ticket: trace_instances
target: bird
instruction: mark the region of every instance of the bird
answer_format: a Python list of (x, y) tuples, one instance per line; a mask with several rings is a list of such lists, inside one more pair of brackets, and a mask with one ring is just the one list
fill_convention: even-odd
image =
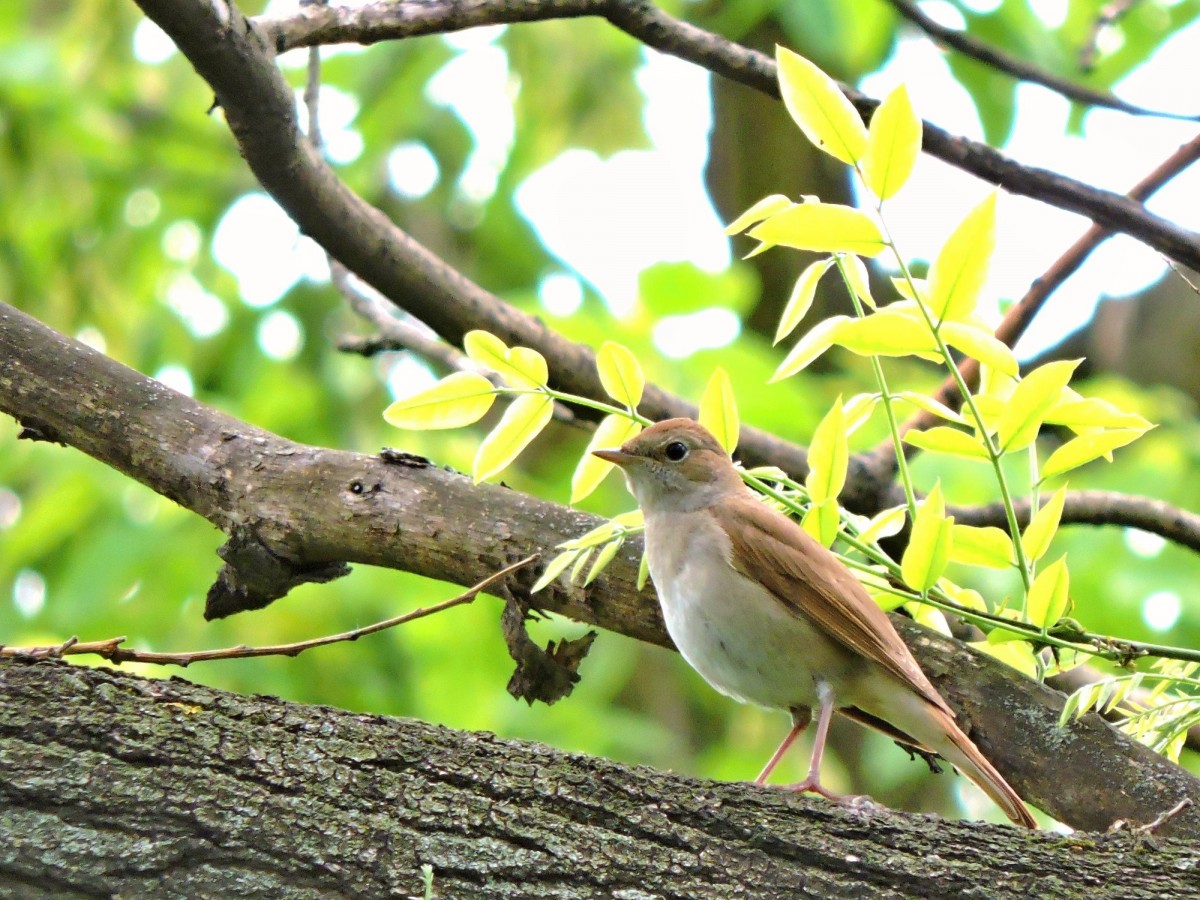
[(955, 714), (925, 675), (889, 619), (839, 558), (790, 518), (764, 504), (744, 482), (730, 456), (710, 431), (692, 419), (674, 418), (651, 425), (617, 449), (594, 449), (596, 456), (620, 468), (645, 517), (645, 555), (669, 635), (684, 658), (714, 689), (739, 701), (791, 713), (793, 726), (754, 782), (762, 786), (790, 746), (818, 713), (808, 777), (785, 788), (843, 802), (866, 802), (866, 797), (841, 797), (820, 782), (821, 758), (834, 711), (880, 730), (908, 746), (944, 757), (976, 784), (1017, 824), (1036, 829), (1036, 822), (1020, 798), (955, 721)]

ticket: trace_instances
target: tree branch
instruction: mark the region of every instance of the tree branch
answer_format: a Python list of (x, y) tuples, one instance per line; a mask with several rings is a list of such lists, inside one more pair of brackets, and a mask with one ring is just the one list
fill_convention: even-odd
[[(355, 7), (304, 7), (292, 15), (254, 20), (277, 51), (323, 43), (354, 42), (369, 44), (379, 41), (448, 32), (481, 25), (599, 16), (649, 46), (699, 65), (721, 76), (778, 98), (775, 63), (767, 56), (667, 15), (645, 0), (398, 0)], [(1048, 170), (1019, 164), (985, 144), (951, 134), (926, 122), (922, 148), (933, 156), (1006, 190), (1088, 217), (1100, 225), (1129, 234), (1183, 264), (1200, 270), (1200, 235), (1148, 212), (1143, 205), (1109, 191), (1099, 189)], [(843, 85), (843, 90), (866, 119), (879, 102)], [(140, 3), (154, 19), (152, 8), (173, 6), (161, 0)], [(158, 23), (176, 38), (165, 20)]]
[[(238, 581), (243, 560), (274, 562), (285, 575), (276, 597), (286, 590), (294, 573), (321, 571), (357, 562), (404, 570), (468, 586), (534, 552), (550, 559), (554, 546), (594, 528), (604, 520), (495, 485), (479, 484), (413, 456), (392, 451), (372, 456), (300, 445), (244, 423), (177, 393), (0, 303), (0, 410), (49, 438), (80, 449), (212, 521), (251, 554), (226, 551), (222, 579)], [(1063, 696), (958, 643), (933, 634), (902, 618), (893, 619), (925, 670), (959, 714), (963, 726), (1020, 794), (1059, 819), (1079, 828), (1102, 830), (1118, 818), (1149, 823), (1187, 795), (1200, 803), (1200, 781), (1092, 716), (1061, 731), (1056, 724)], [(542, 566), (528, 568), (506, 578), (505, 590), (525, 603), (652, 643), (670, 646), (653, 594), (635, 589), (641, 542), (630, 540), (600, 577), (585, 588), (557, 581), (530, 601), (528, 591)], [(1200, 837), (1200, 808), (1193, 807), (1171, 821), (1170, 827)], [(229, 595), (210, 617), (256, 606)], [(1100, 779), (1109, 790), (1094, 791)]]

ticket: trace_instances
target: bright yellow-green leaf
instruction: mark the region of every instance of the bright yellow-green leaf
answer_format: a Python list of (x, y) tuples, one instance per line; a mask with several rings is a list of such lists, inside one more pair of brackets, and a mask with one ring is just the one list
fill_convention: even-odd
[(860, 427), (868, 421), (881, 399), (879, 393), (863, 393), (851, 397), (844, 407), (845, 428), (847, 435), (851, 435)]
[(623, 543), (623, 538), (617, 538), (604, 546), (596, 555), (592, 565), (583, 583), (585, 586), (593, 582), (616, 555)]
[[(1005, 411), (1005, 401), (993, 395), (976, 395), (975, 406), (980, 415), (989, 434), (994, 434), (997, 430), (998, 424)], [(972, 425), (976, 424), (972, 421)]]
[(1032, 563), (1042, 557), (1048, 549), (1059, 525), (1064, 507), (1067, 487), (1064, 485), (1035, 513), (1022, 536), (1022, 545), (1026, 556)]
[(1069, 597), (1069, 574), (1064, 555), (1038, 573), (1029, 591), (1026, 609), (1029, 621), (1040, 628), (1046, 629), (1054, 625), (1066, 611)]
[(954, 519), (945, 517), (945, 506), (939, 482), (918, 507), (909, 542), (901, 562), (901, 574), (904, 582), (915, 590), (924, 592), (940, 578), (948, 562), (952, 544)]
[(592, 455), (593, 450), (618, 447), (642, 431), (642, 426), (623, 415), (612, 414), (605, 417), (598, 426), (576, 468), (572, 478), (571, 504), (577, 503), (592, 493), (614, 467), (612, 463)]
[[(890, 281), (900, 296), (911, 302), (920, 302), (928, 308), (928, 282), (924, 279), (913, 278), (911, 286), (909, 280), (901, 276), (893, 276)], [(917, 292), (912, 291), (914, 286)]]
[(472, 330), (464, 336), (463, 347), (470, 359), (496, 372), (514, 387), (526, 388), (544, 386), (548, 377), (547, 363), (541, 354), (531, 348), (521, 347), (508, 348), (501, 339), (484, 330)]
[(870, 291), (869, 276), (865, 263), (857, 255), (849, 254), (843, 257), (843, 267), (844, 275), (852, 292), (863, 304), (872, 309), (876, 308), (877, 304)]
[(849, 206), (820, 203), (805, 203), (782, 211), (750, 229), (749, 236), (763, 242), (817, 252), (842, 252), (872, 257), (882, 252), (886, 246), (883, 236), (874, 220), (866, 214)]
[(793, 201), (781, 194), (774, 194), (763, 198), (754, 204), (725, 228), (725, 234), (730, 235), (740, 233), (748, 227), (793, 205)]
[(586, 549), (579, 553), (575, 562), (571, 569), (569, 577), (569, 583), (573, 585), (580, 585), (584, 570), (593, 553), (593, 549)]
[(1065, 360), (1045, 364), (1028, 373), (1017, 385), (1006, 405), (999, 422), (998, 433), (1001, 448), (1006, 452), (1013, 452), (1026, 448), (1036, 439), (1047, 411), (1060, 400), (1062, 394), (1074, 372), (1082, 360)]
[(725, 450), (732, 454), (738, 443), (740, 423), (735, 396), (727, 374), (719, 365), (714, 371), (706, 386), (699, 405), (698, 422), (711, 431)]
[(576, 468), (572, 478), (570, 503), (574, 504), (591, 494), (613, 468), (613, 464), (593, 455), (592, 450), (618, 447), (642, 431), (642, 426), (623, 415), (612, 414), (605, 417), (598, 426)]
[(544, 393), (523, 394), (514, 400), (496, 427), (491, 431), (478, 448), (473, 467), (473, 479), (478, 483), (504, 470), (540, 432), (551, 419), (553, 410), (553, 399)]
[(883, 538), (898, 534), (902, 529), (907, 518), (907, 506), (902, 505), (884, 511), (873, 517), (859, 534), (859, 540), (868, 544), (876, 542)]
[(1007, 533), (997, 527), (979, 527), (957, 524), (953, 528), (953, 538), (950, 559), (964, 564), (1002, 569), (1012, 566), (1014, 555), (1012, 540)]
[(771, 249), (777, 245), (773, 243), (764, 241), (759, 243), (749, 252), (742, 257), (743, 260), (749, 260)]
[(947, 321), (941, 327), (940, 332), (946, 343), (963, 353), (1005, 374), (1017, 375), (1019, 367), (1011, 349), (988, 332), (959, 322)]
[(631, 409), (635, 409), (641, 399), (645, 382), (641, 367), (635, 355), (626, 347), (614, 341), (605, 341), (597, 352), (597, 366), (600, 379), (605, 391), (615, 400)]
[(1038, 676), (1038, 663), (1035, 657), (1032, 646), (1025, 640), (1021, 639), (1015, 642), (995, 643), (988, 641), (970, 642), (970, 646), (1017, 670), (1032, 680)]
[(967, 215), (947, 240), (930, 268), (929, 279), (929, 305), (936, 320), (960, 321), (975, 310), (988, 270), (995, 243), (995, 216), (996, 194), (993, 192)]
[(914, 621), (943, 635), (951, 636), (951, 631), (943, 613), (939, 610), (925, 603), (914, 601), (903, 604), (905, 610), (913, 617)]
[(636, 588), (639, 592), (643, 589), (649, 578), (649, 568), (648, 559), (644, 553), (639, 563), (639, 568), (637, 577)]
[(798, 278), (783, 312), (774, 339), (775, 344), (791, 333), (801, 321), (812, 305), (817, 286), (821, 278), (833, 263), (833, 258), (826, 258), (817, 261), (806, 267)]
[(904, 356), (922, 353), (932, 353), (937, 351), (937, 344), (929, 329), (922, 323), (900, 313), (884, 310), (861, 318), (848, 320), (841, 323), (834, 334), (833, 342), (860, 355)]
[(855, 165), (862, 157), (867, 145), (867, 131), (858, 113), (833, 80), (814, 64), (790, 50), (777, 46), (776, 58), (781, 96), (790, 115), (813, 145), (847, 164)]
[(496, 394), (495, 386), (482, 375), (471, 372), (457, 372), (446, 377), (431, 387), (412, 396), (395, 401), (383, 413), (385, 420), (396, 427), (414, 430), (446, 429), (466, 426), (479, 420), (492, 407)]
[(1065, 426), (1077, 432), (1093, 428), (1118, 429), (1147, 429), (1152, 426), (1150, 422), (1138, 414), (1124, 411), (1108, 401), (1098, 398), (1081, 398), (1076, 396), (1053, 405), (1046, 414), (1044, 422)]
[[(986, 643), (992, 645), (998, 645), (1008, 642), (1026, 642), (1029, 638), (1028, 634), (1001, 626), (995, 626), (988, 631)], [(1022, 615), (1019, 610), (1004, 608), (997, 611), (997, 615), (1014, 622), (1022, 621)]]
[(580, 551), (576, 550), (566, 550), (555, 557), (548, 563), (544, 571), (535, 583), (531, 589), (531, 593), (536, 593), (542, 590), (557, 579), (559, 575), (571, 565)]
[(889, 94), (872, 115), (868, 133), (868, 141), (861, 168), (867, 187), (881, 200), (888, 200), (902, 188), (910, 176), (920, 152), (922, 141), (922, 124), (913, 109), (906, 87), (901, 84)]
[(966, 420), (961, 415), (933, 397), (919, 392), (907, 391), (895, 394), (896, 398), (909, 403), (937, 417), (959, 424), (966, 425)]
[(1145, 429), (1119, 429), (1096, 433), (1086, 433), (1072, 439), (1061, 446), (1051, 455), (1042, 468), (1041, 475), (1042, 480), (1064, 473), (1101, 457), (1109, 458), (1112, 451), (1133, 441), (1145, 433)]
[(804, 334), (789, 353), (769, 380), (769, 383), (774, 383), (797, 373), (805, 368), (832, 346), (834, 337), (841, 325), (850, 320), (848, 316), (838, 315), (820, 321)]
[(987, 612), (988, 608), (982, 596), (978, 591), (960, 586), (946, 578), (941, 578), (936, 585), (952, 600), (964, 608), (978, 611)]
[(990, 459), (986, 449), (980, 439), (971, 434), (949, 426), (938, 426), (922, 431), (909, 431), (902, 436), (905, 442), (924, 450), (985, 461)]
[(845, 483), (849, 457), (848, 444), (842, 403), (840, 395), (816, 428), (809, 446), (808, 456), (809, 472), (805, 483), (813, 504), (819, 504), (828, 499), (834, 499), (839, 495)]
[(806, 512), (801, 522), (802, 527), (815, 539), (824, 546), (830, 547), (836, 540), (840, 523), (839, 506), (835, 498), (831, 497), (818, 503), (814, 502)]

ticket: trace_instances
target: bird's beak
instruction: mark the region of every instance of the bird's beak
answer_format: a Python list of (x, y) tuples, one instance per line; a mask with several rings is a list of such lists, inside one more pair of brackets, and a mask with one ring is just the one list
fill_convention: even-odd
[(618, 448), (614, 449), (601, 449), (592, 451), (592, 455), (621, 467), (628, 465), (640, 458), (634, 454), (628, 453)]

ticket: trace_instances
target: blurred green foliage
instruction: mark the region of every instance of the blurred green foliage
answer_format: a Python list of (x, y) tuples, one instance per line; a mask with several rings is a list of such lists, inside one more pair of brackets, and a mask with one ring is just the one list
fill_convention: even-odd
[[(247, 304), (237, 278), (213, 257), (213, 241), (230, 208), (257, 189), (204, 85), (177, 53), (152, 63), (134, 56), (150, 38), (133, 3), (95, 2), (0, 5), (0, 298), (148, 374), (186, 373), (199, 400), (297, 441), (367, 452), (394, 445), (466, 471), (481, 432), (395, 433), (381, 419), (395, 357), (366, 360), (335, 351), (337, 336), (368, 331), (324, 280), (300, 275), (275, 303)], [(437, 37), (329, 54), (323, 81), (351, 98), (362, 151), (337, 167), (350, 184), (450, 263), (575, 340), (611, 337), (633, 348), (656, 383), (695, 400), (717, 362), (731, 374), (744, 421), (804, 443), (832, 398), (872, 388), (866, 361), (834, 352), (834, 366), (775, 385), (764, 385), (781, 357), (755, 333), (679, 361), (658, 355), (650, 331), (661, 318), (721, 306), (745, 316), (759, 300), (754, 274), (740, 263), (714, 276), (684, 264), (663, 264), (642, 274), (640, 304), (618, 321), (589, 288), (578, 311), (558, 317), (537, 305), (538, 280), (561, 269), (512, 202), (521, 180), (566, 149), (580, 146), (602, 155), (647, 145), (636, 73), (644, 54), (635, 41), (596, 20), (513, 26), (499, 40), (515, 83), (514, 138), (489, 195), (465, 198), (457, 185), (474, 149), (472, 134), (451, 110), (429, 98), (425, 85), (461, 51)], [(127, 635), (132, 646), (165, 651), (286, 642), (361, 626), (457, 593), (457, 587), (364, 566), (333, 584), (303, 587), (267, 609), (208, 624), (200, 616), (223, 536), (202, 520), (75, 451), (16, 440), (17, 425), (0, 420), (0, 642), (17, 645)], [(596, 643), (575, 694), (553, 707), (529, 708), (504, 692), (510, 670), (492, 598), (373, 637), (300, 656), (197, 665), (186, 676), (212, 685), (540, 740), (565, 748), (720, 778), (752, 777), (787, 727), (783, 718), (733, 704), (710, 690), (675, 655), (606, 633)], [(1166, 590), (1184, 596), (1197, 567), (1192, 554), (1169, 546), (1148, 557), (1131, 553), (1123, 530), (1073, 528), (1057, 540), (1070, 555), (1078, 614), (1091, 629), (1200, 646), (1200, 609), (1188, 603), (1171, 633), (1152, 633), (1141, 617), (1145, 597)], [(1109, 464), (1089, 467), (1074, 485), (1150, 493), (1188, 508), (1200, 507), (1194, 409), (1177, 395), (1110, 383), (1104, 389), (1163, 426)], [(728, 3), (691, 11), (699, 21), (734, 38), (776, 15), (783, 30), (827, 29), (817, 61), (850, 80), (885, 60), (895, 24), (875, 3), (809, 3)], [(865, 790), (907, 808), (952, 808), (952, 778), (931, 781), (883, 738), (838, 724), (828, 784)], [(1075, 11), (1060, 30), (1046, 35), (1023, 1), (1006, 0), (991, 13), (965, 15), (970, 26), (1047, 66), (1070, 70), (1069, 44), (1081, 27)], [(505, 479), (519, 489), (563, 502), (586, 433), (554, 427)], [(1107, 86), (1195, 13), (1196, 3), (1182, 2), (1139, 14), (1118, 58), (1097, 66), (1091, 83)], [(404, 199), (387, 183), (388, 155), (399, 143), (424, 144), (438, 164), (439, 179), (419, 200)], [(965, 66), (959, 71), (993, 137), (1011, 127), (1011, 96)], [(939, 478), (955, 503), (989, 500), (971, 462), (929, 471), (917, 462), (920, 488)], [(265, 353), (264, 321), (283, 311), (303, 338), (294, 353)], [(584, 507), (613, 514), (633, 504), (612, 478)], [(220, 327), (199, 326), (180, 311), (198, 290)], [(533, 626), (537, 639), (579, 634), (581, 625), (554, 620)], [(930, 373), (897, 365), (892, 382), (930, 387)], [(879, 418), (856, 436), (855, 450), (869, 447), (885, 435)], [(299, 87), (304, 55), (283, 59), (289, 79)], [(797, 751), (779, 777), (801, 776), (806, 754)], [(758, 165), (748, 140), (744, 165)]]

